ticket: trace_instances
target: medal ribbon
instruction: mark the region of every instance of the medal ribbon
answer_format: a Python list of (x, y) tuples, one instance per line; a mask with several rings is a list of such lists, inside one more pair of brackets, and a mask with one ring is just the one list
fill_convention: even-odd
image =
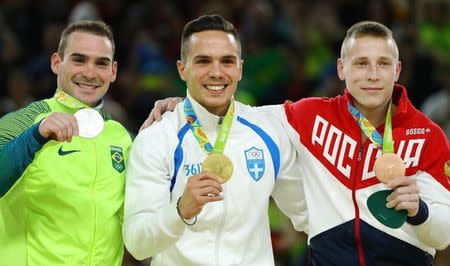
[(234, 99), (232, 98), (230, 102), (230, 105), (225, 116), (214, 145), (213, 148), (206, 135), (202, 128), (193, 108), (189, 98), (186, 98), (184, 102), (184, 111), (186, 115), (186, 121), (190, 124), (190, 128), (197, 141), (202, 149), (207, 153), (215, 152), (216, 153), (222, 153), (224, 149), (231, 127), (232, 122), (234, 114)]
[[(83, 103), (74, 97), (68, 94), (62, 90), (58, 88), (55, 93), (53, 97), (57, 100), (56, 101), (70, 108), (76, 109), (91, 108), (93, 108)], [(103, 104), (103, 100), (101, 100), (101, 103), (97, 106), (94, 109), (98, 110), (102, 108)]]
[(356, 121), (363, 132), (372, 142), (378, 149), (382, 149), (382, 154), (389, 153), (393, 153), (394, 149), (392, 133), (392, 127), (391, 108), (391, 104), (390, 102), (386, 116), (384, 132), (384, 137), (382, 137), (376, 129), (363, 114), (356, 109), (349, 101), (347, 105), (350, 112)]

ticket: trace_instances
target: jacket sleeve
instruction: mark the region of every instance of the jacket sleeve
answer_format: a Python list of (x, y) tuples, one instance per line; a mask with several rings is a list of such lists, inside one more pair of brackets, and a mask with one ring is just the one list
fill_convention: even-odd
[(48, 140), (41, 136), (38, 131), (39, 123), (34, 124), (36, 117), (49, 107), (42, 101), (33, 103), (30, 106), (8, 114), (0, 119), (0, 197), (4, 197), (22, 175), (25, 170), (32, 161), (36, 152), (39, 151)]
[(297, 153), (294, 147), (291, 143), (287, 134), (286, 129), (288, 122), (282, 105), (279, 105), (272, 109), (271, 115), (273, 116), (272, 121), (279, 124), (280, 129), (280, 170), (278, 174), (272, 196), (282, 212), (291, 219), (294, 227), (297, 231), (303, 231), (308, 233), (308, 222), (307, 209), (303, 185), (303, 178), (300, 172), (300, 166)]
[(421, 204), (418, 215), (408, 220), (420, 240), (431, 247), (440, 250), (444, 249), (450, 245), (450, 235), (449, 231), (450, 225), (450, 149), (448, 141), (440, 128), (434, 128), (435, 133), (428, 138), (429, 143), (424, 148), (418, 171), (415, 176), (419, 189)]
[(141, 132), (136, 138), (131, 149), (128, 165), (125, 194), (123, 235), (125, 244), (130, 253), (139, 260), (153, 256), (162, 251), (177, 241), (184, 232), (185, 226), (178, 214), (176, 208), (176, 199), (172, 199), (170, 190), (173, 167), (173, 157), (175, 149), (169, 142), (170, 130), (160, 127), (163, 122), (155, 124)]

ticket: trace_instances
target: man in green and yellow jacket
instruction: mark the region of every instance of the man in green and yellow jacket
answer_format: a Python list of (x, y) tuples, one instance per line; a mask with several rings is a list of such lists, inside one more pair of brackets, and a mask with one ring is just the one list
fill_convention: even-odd
[[(81, 21), (68, 26), (62, 34), (58, 50), (51, 58), (51, 68), (57, 76), (58, 88), (53, 98), (34, 102), (27, 107), (6, 115), (0, 119), (0, 265), (120, 265), (123, 257), (123, 242), (121, 234), (126, 161), (131, 143), (131, 138), (126, 129), (102, 110), (103, 97), (116, 77), (118, 63), (114, 61), (114, 42), (110, 27), (100, 21)], [(73, 114), (86, 109), (98, 116), (99, 121), (85, 121), (86, 114), (78, 116)]]

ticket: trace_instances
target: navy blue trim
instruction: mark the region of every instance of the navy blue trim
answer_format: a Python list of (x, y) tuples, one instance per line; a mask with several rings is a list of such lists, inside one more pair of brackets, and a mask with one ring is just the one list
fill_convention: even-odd
[(175, 167), (174, 168), (174, 172), (171, 181), (170, 191), (171, 193), (176, 182), (176, 179), (177, 173), (180, 167), (183, 160), (183, 155), (182, 142), (186, 133), (189, 131), (190, 127), (189, 123), (186, 123), (181, 129), (178, 134), (178, 139), (179, 141), (174, 153), (174, 163)]
[(256, 134), (260, 136), (265, 143), (271, 155), (274, 169), (275, 176), (275, 180), (277, 178), (280, 166), (280, 154), (278, 146), (276, 144), (270, 136), (262, 129), (256, 125), (255, 125), (251, 123), (245, 119), (239, 116), (237, 116), (237, 121), (238, 121), (255, 131)]
[(427, 219), (429, 215), (428, 207), (427, 206), (425, 202), (421, 199), (419, 199), (419, 209), (417, 214), (413, 217), (407, 217), (406, 221), (410, 224), (415, 226), (424, 223)]
[(45, 138), (41, 135), (39, 131), (39, 127), (42, 122), (45, 119), (42, 119), (42, 120), (31, 127), (30, 129), (32, 129), (32, 134), (34, 138), (38, 143), (43, 145), (49, 141), (50, 139)]
[[(360, 234), (361, 242), (364, 248), (364, 257), (366, 266), (397, 266), (401, 265), (418, 266), (433, 265), (433, 256), (419, 248), (411, 244), (401, 240), (368, 224), (364, 220), (360, 220)], [(309, 248), (311, 261), (311, 265), (360, 265), (360, 261), (358, 255), (357, 244), (355, 240), (355, 220), (351, 220), (331, 228), (316, 235), (310, 239), (310, 244)]]

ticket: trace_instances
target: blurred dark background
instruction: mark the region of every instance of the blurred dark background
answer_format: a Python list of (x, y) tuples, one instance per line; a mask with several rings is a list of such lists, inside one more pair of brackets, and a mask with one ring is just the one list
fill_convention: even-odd
[[(281, 103), (287, 99), (295, 100), (310, 96), (333, 96), (343, 92), (344, 84), (337, 77), (335, 64), (340, 52), (340, 45), (348, 28), (359, 20), (375, 20), (386, 25), (392, 29), (399, 48), (403, 68), (399, 83), (406, 85), (410, 97), (416, 107), (422, 110), (450, 134), (450, 0), (325, 0), (321, 1), (301, 0), (219, 0), (203, 1), (199, 0), (183, 1), (179, 0), (149, 1), (103, 0), (82, 1), (72, 0), (1, 0), (0, 5), (0, 116), (24, 106), (34, 100), (51, 97), (56, 89), (56, 78), (50, 68), (50, 55), (57, 50), (60, 33), (68, 22), (83, 19), (101, 19), (113, 27), (116, 44), (116, 58), (119, 64), (118, 80), (112, 84), (108, 93), (105, 106), (115, 119), (123, 123), (134, 134), (150, 112), (155, 100), (170, 96), (183, 96), (186, 90), (176, 71), (176, 61), (179, 57), (179, 45), (183, 27), (186, 22), (203, 14), (219, 13), (232, 22), (238, 30), (242, 41), (244, 72), (236, 97), (240, 101), (253, 105)], [(292, 234), (283, 217), (271, 211), (274, 235), (274, 247), (279, 265), (301, 265), (297, 259), (303, 248), (298, 245), (305, 236)], [(443, 265), (450, 265), (448, 258)]]

